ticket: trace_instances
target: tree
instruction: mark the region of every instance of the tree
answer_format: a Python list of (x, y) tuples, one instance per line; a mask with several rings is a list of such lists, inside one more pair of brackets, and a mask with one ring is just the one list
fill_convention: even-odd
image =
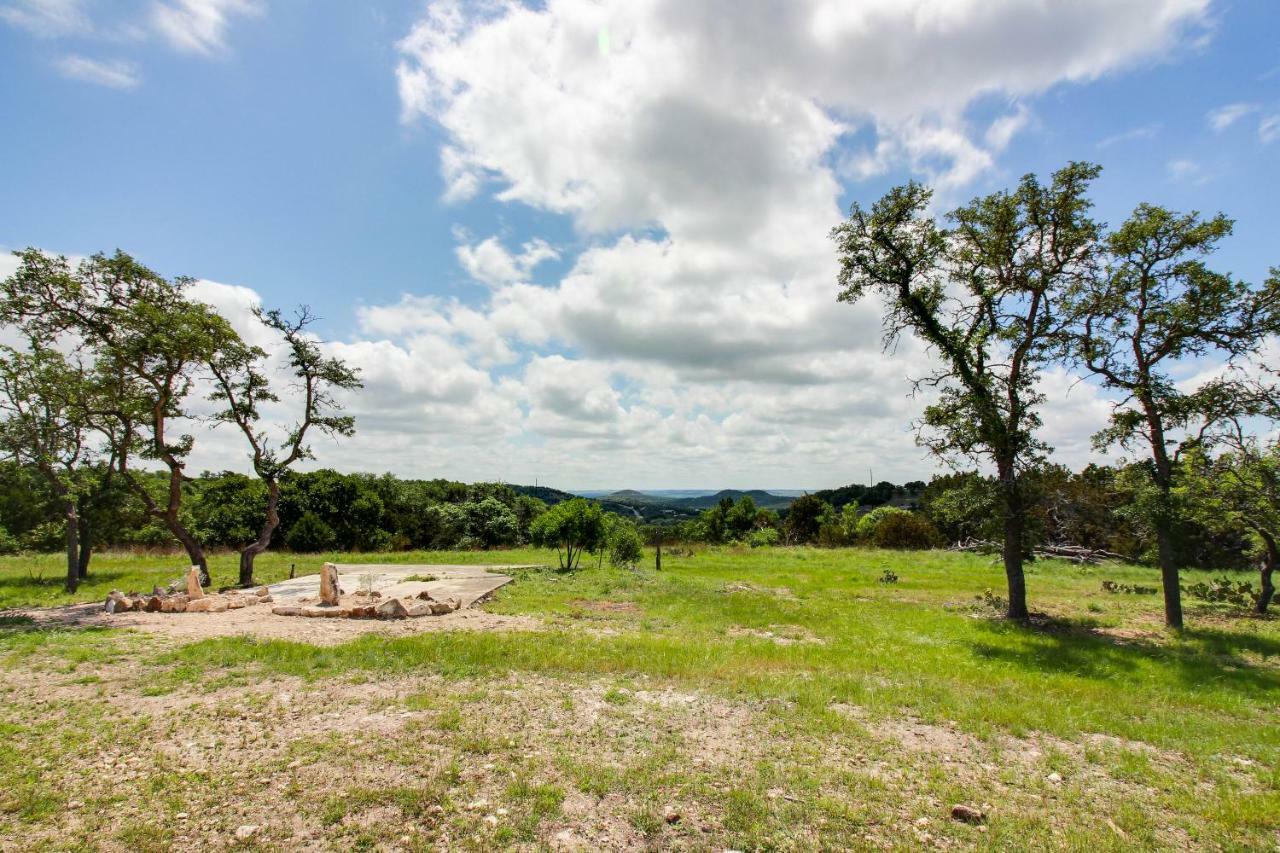
[[(198, 375), (216, 359), (222, 347), (244, 346), (230, 325), (210, 307), (187, 298), (192, 278), (167, 280), (120, 251), (109, 257), (99, 253), (81, 263), (73, 272), (66, 257), (52, 257), (32, 248), (18, 253), (20, 269), (4, 282), (0, 294), (6, 319), (25, 323), (44, 342), (58, 341), (84, 359), (96, 389), (90, 422), (104, 439), (116, 474), (142, 503), (148, 515), (163, 524), (182, 545), (206, 585), (209, 581), (203, 545), (183, 521), (181, 512), (186, 461), (195, 444), (193, 435), (172, 435), (174, 425), (193, 414), (187, 405)], [(169, 472), (166, 495), (158, 500), (131, 465), (136, 460), (160, 463)]]
[(63, 355), (44, 346), (38, 338), (31, 338), (29, 351), (21, 351), (9, 346), (0, 347), (0, 451), (38, 470), (56, 496), (64, 517), (67, 570), (65, 584), (66, 592), (75, 592), (88, 561), (87, 544), (82, 558), (80, 508), (83, 494), (87, 489), (85, 473), (92, 454), (87, 439), (87, 428), (82, 402), (83, 372), (74, 368)]
[(791, 503), (787, 510), (784, 523), (788, 543), (807, 543), (817, 539), (820, 528), (834, 519), (835, 515), (831, 506), (821, 499), (813, 495), (803, 495)]
[(1067, 339), (1070, 356), (1106, 388), (1121, 395), (1113, 407), (1109, 426), (1094, 437), (1097, 448), (1145, 446), (1150, 462), (1149, 477), (1155, 490), (1147, 504), (1156, 539), (1164, 596), (1165, 622), (1172, 628), (1183, 627), (1179, 572), (1182, 561), (1176, 544), (1174, 487), (1178, 463), (1185, 452), (1198, 446), (1216, 425), (1247, 410), (1246, 384), (1228, 375), (1210, 381), (1193, 391), (1179, 389), (1172, 369), (1184, 359), (1215, 355), (1235, 364), (1255, 356), (1266, 337), (1280, 331), (1280, 274), (1275, 269), (1265, 286), (1256, 290), (1230, 276), (1210, 270), (1203, 261), (1232, 230), (1233, 223), (1221, 214), (1203, 220), (1198, 213), (1180, 214), (1143, 203), (1107, 240), (1108, 265), (1100, 274), (1081, 277), (1072, 287), (1067, 306), (1070, 322)]
[(495, 546), (515, 544), (519, 537), (519, 528), (517, 516), (506, 504), (494, 497), (486, 497), (478, 501), (466, 502), (461, 508), (466, 520), (466, 535), (486, 550)]
[(315, 457), (307, 441), (309, 433), (347, 437), (354, 435), (354, 418), (342, 414), (334, 392), (362, 387), (357, 372), (335, 357), (325, 357), (318, 343), (306, 331), (316, 318), (304, 305), (288, 320), (278, 310), (253, 309), (257, 319), (283, 339), (291, 377), (302, 397), (298, 418), (278, 448), (273, 447), (267, 433), (260, 428), (262, 404), (280, 402), (261, 366), (267, 355), (263, 349), (236, 341), (217, 350), (209, 365), (217, 386), (211, 398), (225, 406), (214, 419), (236, 425), (249, 444), (253, 470), (266, 487), (265, 516), (254, 538), (240, 549), (239, 584), (243, 587), (253, 586), (253, 567), (256, 556), (267, 549), (280, 522), (280, 477), (297, 462)]
[(643, 541), (640, 533), (635, 524), (629, 520), (617, 516), (617, 523), (611, 525), (609, 532), (608, 547), (610, 563), (616, 567), (634, 567), (643, 556)]
[(1003, 529), (1003, 559), (1008, 588), (1008, 618), (1028, 619), (1023, 561), (1024, 496), (1021, 473), (1048, 449), (1035, 435), (1041, 421), (1035, 409), (1043, 399), (1035, 387), (1042, 366), (1052, 358), (1061, 295), (1068, 285), (1087, 274), (1094, 261), (1099, 228), (1087, 215), (1091, 206), (1084, 193), (1100, 169), (1092, 164), (1072, 163), (1055, 173), (1049, 187), (1028, 174), (1015, 190), (981, 197), (949, 214), (950, 229), (940, 228), (928, 211), (933, 192), (914, 182), (891, 190), (868, 211), (854, 202), (848, 220), (831, 231), (839, 252), (839, 301), (853, 303), (874, 292), (885, 300), (885, 345), (890, 347), (906, 331), (922, 339), (941, 361), (941, 368), (915, 386), (936, 390), (937, 396), (918, 424), (917, 440), (940, 458), (991, 462), (997, 471)]
[(558, 553), (560, 568), (570, 570), (578, 568), (583, 551), (594, 552), (602, 546), (605, 529), (603, 513), (599, 505), (581, 498), (575, 498), (556, 505), (535, 520), (531, 526), (532, 543), (540, 547), (555, 547)]
[(724, 522), (726, 537), (735, 541), (745, 539), (756, 526), (758, 511), (754, 500), (748, 495), (744, 495), (725, 513)]
[(291, 527), (286, 537), (286, 543), (292, 552), (315, 553), (331, 550), (336, 545), (336, 535), (332, 527), (313, 512), (306, 511)]

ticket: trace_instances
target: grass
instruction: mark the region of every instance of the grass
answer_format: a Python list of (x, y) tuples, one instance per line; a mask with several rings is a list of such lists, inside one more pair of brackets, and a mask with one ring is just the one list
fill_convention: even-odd
[[(1102, 580), (1150, 587), (1156, 572), (1146, 568), (1038, 562), (1028, 572), (1032, 609), (1045, 614), (1029, 629), (994, 618), (982, 594), (1000, 594), (1002, 573), (989, 557), (938, 552), (725, 548), (664, 559), (664, 570), (521, 570), (487, 610), (538, 617), (546, 628), (535, 633), (451, 631), (390, 638), (376, 634), (328, 648), (232, 636), (183, 645), (117, 631), (40, 631), (18, 620), (0, 625), (2, 733), (19, 748), (0, 760), (0, 831), (59, 826), (69, 783), (33, 773), (20, 757), (40, 753), (75, 769), (80, 756), (164, 729), (234, 733), (257, 726), (274, 747), (244, 763), (210, 764), (196, 781), (151, 767), (160, 796), (183, 783), (212, 803), (242, 783), (229, 773), (277, 772), (294, 757), (332, 782), (291, 788), (333, 846), (431, 846), (448, 837), (478, 848), (549, 842), (558, 831), (595, 832), (590, 846), (843, 847), (952, 845), (999, 848), (1259, 848), (1280, 842), (1280, 743), (1274, 735), (1280, 688), (1280, 623), (1189, 601), (1187, 630), (1175, 636), (1161, 629), (1159, 597), (1103, 591)], [(545, 552), (344, 556), (341, 561), (548, 563)], [(307, 740), (312, 701), (316, 712), (390, 728), (367, 736), (357, 727), (331, 738)], [(166, 570), (162, 564), (124, 557), (103, 560), (99, 571), (142, 580)], [(21, 563), (0, 564), (8, 600), (31, 602), (45, 590), (21, 585)], [(992, 820), (978, 829), (949, 821), (947, 810), (954, 801), (982, 804)], [(62, 685), (48, 708), (17, 688), (35, 678)], [(259, 562), (266, 579), (302, 558), (271, 554)], [(378, 815), (418, 827), (408, 837), (378, 824)], [(159, 835), (116, 839), (145, 846), (183, 842)], [(162, 709), (141, 720), (135, 705), (150, 694)], [(235, 572), (229, 559), (214, 564), (215, 577)], [(77, 721), (69, 735), (55, 723), (62, 716)], [(280, 693), (307, 697), (281, 709)], [(591, 821), (581, 817), (583, 797), (594, 803)], [(400, 766), (392, 780), (370, 776)], [(287, 835), (262, 840), (289, 847)]]

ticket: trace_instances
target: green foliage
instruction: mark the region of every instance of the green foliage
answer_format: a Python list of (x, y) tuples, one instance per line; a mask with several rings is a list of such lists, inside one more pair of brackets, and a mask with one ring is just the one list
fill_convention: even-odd
[(752, 531), (747, 540), (748, 545), (753, 548), (768, 547), (776, 545), (781, 539), (779, 531), (776, 527), (764, 527), (759, 529)]
[(292, 551), (303, 553), (318, 553), (332, 550), (337, 542), (337, 535), (331, 526), (311, 511), (306, 511), (291, 527), (286, 537), (286, 543)]
[(1243, 608), (1252, 608), (1257, 604), (1258, 594), (1250, 582), (1234, 580), (1225, 576), (1182, 586), (1182, 590), (1193, 597), (1208, 602), (1229, 604)]
[(516, 515), (507, 505), (493, 497), (486, 497), (478, 501), (469, 501), (461, 506), (467, 537), (485, 550), (495, 546), (516, 544), (519, 538), (519, 527)]
[(814, 495), (803, 495), (795, 500), (788, 509), (783, 523), (787, 541), (793, 544), (810, 543), (816, 541), (823, 525), (832, 523), (835, 519), (835, 513), (831, 505)]
[(576, 498), (556, 505), (536, 519), (530, 529), (533, 545), (557, 549), (561, 569), (576, 569), (580, 563), (582, 552), (589, 551), (593, 553), (604, 545), (605, 527), (603, 512), (598, 505), (581, 498)]
[(917, 513), (901, 511), (886, 515), (876, 524), (870, 536), (870, 543), (876, 547), (889, 549), (918, 550), (936, 547), (941, 544), (941, 536), (927, 518)]
[(609, 525), (607, 546), (611, 565), (618, 567), (635, 567), (644, 556), (644, 543), (638, 529), (634, 523), (616, 516), (614, 521)]
[(263, 515), (266, 504), (266, 488), (261, 480), (232, 472), (226, 472), (214, 478), (203, 479), (196, 499), (190, 502), (196, 530), (206, 544), (226, 547), (239, 548), (256, 538), (263, 523)]
[(19, 543), (17, 538), (10, 534), (8, 530), (0, 525), (0, 555), (4, 555), (16, 553), (19, 549)]
[(911, 516), (910, 511), (895, 506), (882, 506), (874, 509), (858, 518), (855, 530), (855, 537), (862, 542), (870, 543), (877, 529), (883, 521), (891, 517)]

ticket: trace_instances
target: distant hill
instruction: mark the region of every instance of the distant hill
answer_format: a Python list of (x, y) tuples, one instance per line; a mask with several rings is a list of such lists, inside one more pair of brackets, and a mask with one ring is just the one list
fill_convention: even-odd
[(701, 510), (713, 507), (726, 498), (736, 502), (745, 497), (749, 497), (754, 501), (758, 508), (779, 510), (788, 507), (794, 501), (794, 497), (777, 495), (763, 490), (750, 490), (744, 491), (727, 489), (714, 494), (689, 498), (679, 499), (671, 501), (673, 505)]

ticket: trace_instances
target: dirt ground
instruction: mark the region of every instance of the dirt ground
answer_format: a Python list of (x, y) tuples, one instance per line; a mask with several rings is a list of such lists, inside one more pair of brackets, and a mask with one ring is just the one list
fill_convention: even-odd
[(467, 609), (444, 615), (397, 620), (300, 618), (273, 615), (270, 606), (261, 605), (216, 613), (163, 613), (133, 612), (106, 614), (101, 603), (61, 607), (14, 610), (10, 614), (30, 617), (39, 625), (49, 627), (90, 627), (135, 628), (183, 641), (194, 641), (214, 637), (249, 635), (266, 639), (292, 640), (317, 645), (334, 645), (368, 633), (394, 637), (430, 632), (457, 630), (501, 631), (510, 630), (535, 630), (541, 627), (540, 621), (531, 617), (492, 614), (479, 609)]

